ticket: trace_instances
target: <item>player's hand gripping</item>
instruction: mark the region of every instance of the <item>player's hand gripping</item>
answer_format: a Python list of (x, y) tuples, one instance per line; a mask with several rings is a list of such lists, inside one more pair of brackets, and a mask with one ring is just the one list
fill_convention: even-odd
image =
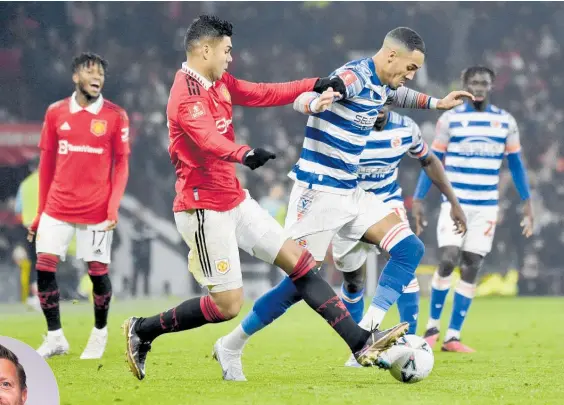
[(442, 99), (438, 101), (437, 105), (437, 109), (442, 110), (449, 110), (453, 108), (463, 104), (465, 99), (469, 99), (474, 101), (474, 96), (470, 93), (466, 91), (453, 91)]
[(455, 225), (455, 233), (458, 234), (462, 234), (462, 235), (466, 233), (467, 229), (466, 217), (459, 203), (454, 205), (451, 205), (450, 215)]
[(327, 110), (331, 106), (335, 99), (337, 99), (340, 97), (340, 93), (334, 91), (330, 86), (328, 89), (323, 92), (320, 96), (312, 101), (310, 108), (313, 113), (319, 113)]
[(418, 237), (422, 233), (424, 229), (428, 224), (427, 219), (426, 221), (423, 203), (421, 200), (413, 200), (412, 205), (412, 214), (414, 218), (415, 222), (415, 233)]
[(317, 92), (317, 93), (321, 94), (330, 88), (340, 94), (336, 97), (340, 98), (346, 96), (346, 86), (343, 80), (338, 76), (331, 77), (319, 78), (316, 82), (314, 86), (313, 91)]
[(108, 219), (106, 227), (105, 226), (104, 231), (109, 231), (115, 229), (117, 225), (117, 220)]
[(273, 153), (261, 148), (256, 148), (247, 152), (244, 156), (242, 162), (246, 166), (253, 170), (254, 170), (264, 165), (268, 160), (277, 158), (275, 157), (277, 156)]
[(522, 234), (527, 238), (533, 235), (534, 224), (534, 220), (531, 201), (530, 199), (525, 202), (523, 209), (523, 218), (520, 224), (523, 229)]

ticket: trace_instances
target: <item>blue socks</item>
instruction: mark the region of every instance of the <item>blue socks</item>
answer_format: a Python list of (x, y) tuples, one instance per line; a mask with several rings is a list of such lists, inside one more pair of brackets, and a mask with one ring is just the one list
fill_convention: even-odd
[(409, 322), (409, 327), (408, 334), (416, 334), (417, 326), (417, 320), (419, 309), (419, 305), (420, 293), (419, 288), (417, 291), (411, 292), (405, 292), (401, 295), (397, 301), (397, 304), (400, 316), (400, 322)]
[(343, 284), (341, 288), (341, 297), (343, 302), (347, 308), (350, 313), (353, 320), (358, 324), (361, 320), (363, 316), (364, 310), (364, 288), (360, 291), (354, 293), (348, 292)]
[(288, 308), (302, 299), (290, 278), (286, 276), (279, 284), (256, 300), (252, 310), (244, 319), (241, 324), (243, 331), (249, 336), (257, 332), (285, 313)]

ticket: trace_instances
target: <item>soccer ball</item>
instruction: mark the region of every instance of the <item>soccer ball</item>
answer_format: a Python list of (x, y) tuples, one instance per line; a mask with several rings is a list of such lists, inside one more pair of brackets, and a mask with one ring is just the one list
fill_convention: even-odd
[(434, 365), (434, 356), (431, 348), (424, 339), (415, 335), (406, 335), (398, 340), (394, 346), (381, 355), (391, 365), (390, 372), (393, 377), (399, 381), (405, 383), (414, 383), (424, 380), (431, 372)]

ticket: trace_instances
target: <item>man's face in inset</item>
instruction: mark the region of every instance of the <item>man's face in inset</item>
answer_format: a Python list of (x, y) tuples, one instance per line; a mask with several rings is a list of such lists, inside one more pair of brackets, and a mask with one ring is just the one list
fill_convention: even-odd
[(6, 359), (0, 359), (0, 405), (24, 405), (27, 399), (27, 388), (21, 388), (16, 366), (14, 363)]

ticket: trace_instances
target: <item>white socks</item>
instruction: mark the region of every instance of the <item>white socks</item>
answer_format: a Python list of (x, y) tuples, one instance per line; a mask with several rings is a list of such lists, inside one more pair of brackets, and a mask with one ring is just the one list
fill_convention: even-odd
[(359, 324), (360, 327), (368, 331), (371, 331), (380, 325), (382, 322), (386, 313), (383, 309), (370, 305), (366, 313)]
[(242, 328), (240, 323), (234, 330), (227, 335), (223, 337), (221, 343), (225, 349), (235, 351), (241, 351), (250, 337), (250, 336), (245, 333)]

